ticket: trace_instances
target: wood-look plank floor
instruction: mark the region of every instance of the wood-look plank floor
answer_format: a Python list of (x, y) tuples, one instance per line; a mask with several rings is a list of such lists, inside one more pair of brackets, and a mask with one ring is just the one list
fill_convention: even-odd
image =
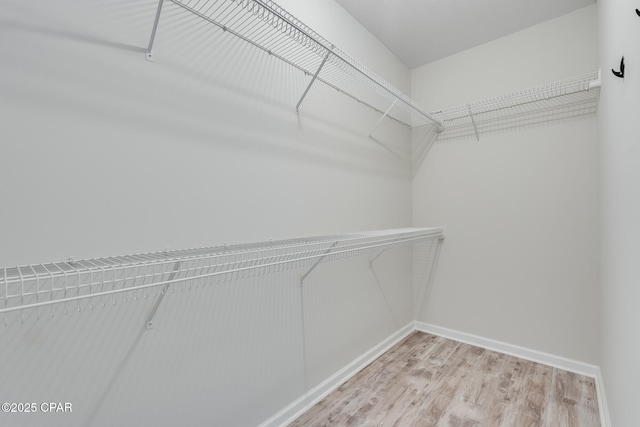
[(594, 379), (426, 333), (414, 332), (380, 357), (292, 423), (289, 427), (308, 426), (378, 426), (532, 427), (590, 427), (601, 426)]

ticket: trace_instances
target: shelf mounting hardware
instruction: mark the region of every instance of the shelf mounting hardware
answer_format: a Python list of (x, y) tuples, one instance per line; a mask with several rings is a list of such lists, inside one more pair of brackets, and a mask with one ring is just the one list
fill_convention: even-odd
[[(418, 315), (422, 314), (424, 310), (433, 285), (440, 255), (442, 247), (445, 238), (444, 231), (438, 238), (436, 245), (432, 263), (425, 285), (422, 291), (422, 295), (418, 296), (417, 302), (418, 304), (417, 309), (415, 314)], [(425, 268), (426, 271), (426, 265)]]
[(389, 298), (387, 296), (382, 286), (382, 284), (373, 266), (373, 262), (379, 257), (387, 251), (388, 247), (378, 252), (369, 262), (369, 268), (374, 278), (379, 291), (380, 292), (387, 307), (387, 309), (394, 322), (395, 326), (400, 326), (394, 311), (389, 302)]
[(152, 51), (154, 41), (158, 25), (161, 13), (164, 0), (159, 0), (155, 18), (149, 43), (145, 56), (148, 61), (153, 62), (153, 58)]
[(382, 122), (386, 116), (390, 114), (391, 109), (395, 106), (399, 98), (395, 98), (393, 102), (388, 108), (369, 133), (368, 137), (371, 138), (374, 132)]
[(323, 60), (314, 75), (311, 81), (310, 81), (301, 98), (298, 102), (296, 106), (296, 113), (299, 113), (299, 108), (302, 102), (313, 84), (318, 77), (319, 74), (325, 64), (331, 53), (331, 52), (332, 51), (328, 50)]
[(337, 245), (340, 241), (335, 241), (329, 248), (325, 250), (322, 256), (317, 259), (305, 274), (301, 277), (300, 281), (300, 285), (302, 286), (305, 279), (324, 259)]
[(470, 105), (468, 105), (468, 109), (471, 122), (473, 126), (475, 135), (478, 142), (480, 141), (478, 130), (474, 118)]
[[(170, 283), (168, 283), (163, 285), (159, 295), (146, 321), (146, 329), (148, 330), (153, 329), (154, 325), (153, 321), (156, 313), (164, 298), (168, 290)], [(181, 261), (176, 261), (174, 265), (173, 270), (168, 278), (168, 282), (172, 282), (174, 280), (180, 269)]]
[(383, 253), (387, 251), (388, 248), (384, 248), (380, 251), (374, 256), (370, 259), (369, 264), (370, 268), (372, 268), (372, 265), (376, 259), (380, 257)]

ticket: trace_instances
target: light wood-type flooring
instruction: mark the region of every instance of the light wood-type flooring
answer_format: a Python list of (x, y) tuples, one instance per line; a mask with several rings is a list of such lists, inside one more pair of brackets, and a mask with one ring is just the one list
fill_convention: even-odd
[(585, 427), (600, 426), (595, 381), (591, 378), (455, 341), (420, 332), (414, 332), (392, 348), (296, 420), (289, 426), (388, 426), (525, 427), (543, 426), (547, 427)]

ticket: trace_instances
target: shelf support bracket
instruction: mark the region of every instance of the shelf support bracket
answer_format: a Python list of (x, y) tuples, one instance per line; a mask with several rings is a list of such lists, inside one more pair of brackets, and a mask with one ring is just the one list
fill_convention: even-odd
[(372, 264), (373, 264), (376, 259), (380, 257), (383, 253), (387, 251), (388, 248), (385, 248), (380, 251), (373, 257), (370, 259), (369, 264), (370, 268), (373, 268)]
[[(162, 289), (146, 321), (146, 329), (148, 330), (153, 329), (154, 326), (153, 322), (155, 315), (165, 296), (171, 283), (168, 283), (163, 285)], [(167, 282), (170, 282), (174, 280), (180, 268), (181, 262), (176, 260), (173, 270), (168, 278)]]
[(331, 51), (327, 51), (327, 53), (324, 58), (314, 75), (312, 79), (305, 90), (302, 96), (298, 102), (296, 106), (296, 113), (299, 113), (299, 108), (311, 87), (317, 78), (319, 74), (326, 62), (328, 58), (331, 53)]
[(305, 279), (324, 259), (336, 246), (338, 243), (338, 241), (335, 241), (329, 248), (325, 250), (322, 256), (318, 258), (305, 274), (301, 277), (300, 281), (300, 285), (302, 286)]
[(478, 131), (470, 105), (468, 105), (469, 114), (474, 130), (475, 135), (478, 142), (480, 141), (479, 135)]
[(390, 315), (392, 318), (396, 326), (400, 326), (393, 309), (390, 304), (387, 296), (383, 288), (380, 280), (373, 266), (373, 262), (385, 252), (389, 248), (387, 247), (380, 251), (371, 259), (369, 263), (369, 267), (375, 280), (377, 286), (384, 300)]
[(370, 139), (372, 135), (378, 127), (382, 122), (386, 116), (390, 113), (391, 109), (395, 106), (399, 98), (395, 98), (393, 102), (389, 107), (371, 130), (368, 136)]
[(153, 58), (152, 51), (154, 41), (158, 25), (161, 13), (164, 0), (159, 0), (155, 18), (149, 43), (145, 56), (148, 61), (153, 62)]
[(439, 237), (436, 246), (430, 271), (423, 290), (421, 295), (418, 299), (418, 305), (415, 315), (419, 315), (423, 313), (425, 306), (430, 295), (439, 261), (441, 250), (442, 245), (445, 238), (444, 234)]

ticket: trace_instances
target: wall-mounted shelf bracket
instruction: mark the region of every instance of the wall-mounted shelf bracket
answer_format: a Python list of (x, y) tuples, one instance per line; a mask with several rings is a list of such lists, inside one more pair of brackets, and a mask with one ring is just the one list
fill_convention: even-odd
[(373, 262), (383, 254), (387, 251), (388, 248), (385, 248), (380, 251), (373, 257), (369, 260), (369, 268), (374, 278), (379, 291), (383, 297), (389, 313), (393, 319), (394, 323), (398, 326), (400, 326), (394, 311), (389, 302), (389, 299), (386, 294), (383, 287), (381, 282), (373, 266)]
[(421, 296), (417, 296), (417, 301), (419, 305), (416, 308), (416, 314), (420, 314), (424, 312), (425, 307), (429, 298), (435, 277), (436, 272), (439, 259), (443, 243), (445, 239), (444, 230), (442, 230), (442, 234), (438, 238), (435, 248), (435, 252), (433, 256), (433, 262), (429, 271), (425, 284), (422, 288)]
[(478, 131), (471, 108), (470, 104), (468, 107), (469, 115), (471, 122), (473, 126), (474, 131), (476, 138), (476, 139), (479, 143), (480, 140)]
[(368, 137), (371, 138), (372, 135), (378, 127), (381, 124), (385, 117), (387, 117), (392, 109), (396, 104), (398, 100), (397, 98), (396, 98), (381, 117), (369, 133)]
[(296, 106), (296, 113), (299, 113), (299, 108), (311, 87), (318, 77), (318, 76), (330, 55), (332, 51), (327, 51), (326, 55), (325, 56), (317, 70), (314, 75), (311, 81), (310, 81), (301, 98), (298, 102)]
[(301, 276), (300, 283), (301, 287), (302, 286), (305, 279), (324, 259), (336, 246), (339, 242), (335, 241), (329, 248), (324, 251), (323, 256), (320, 257), (316, 260), (305, 274)]
[(148, 47), (146, 51), (145, 56), (148, 61), (153, 62), (153, 58), (152, 51), (154, 41), (158, 25), (161, 13), (164, 0), (159, 0), (155, 18), (149, 43)]
[[(154, 325), (153, 321), (156, 313), (164, 298), (167, 292), (170, 285), (169, 283), (163, 285), (159, 295), (146, 321), (146, 329), (148, 330), (153, 329)], [(168, 283), (174, 280), (180, 269), (181, 263), (180, 261), (176, 261), (173, 270), (168, 279)]]
[(380, 257), (383, 253), (387, 251), (388, 248), (385, 248), (380, 251), (374, 256), (370, 259), (369, 264), (370, 268), (372, 268), (372, 265), (376, 259)]

